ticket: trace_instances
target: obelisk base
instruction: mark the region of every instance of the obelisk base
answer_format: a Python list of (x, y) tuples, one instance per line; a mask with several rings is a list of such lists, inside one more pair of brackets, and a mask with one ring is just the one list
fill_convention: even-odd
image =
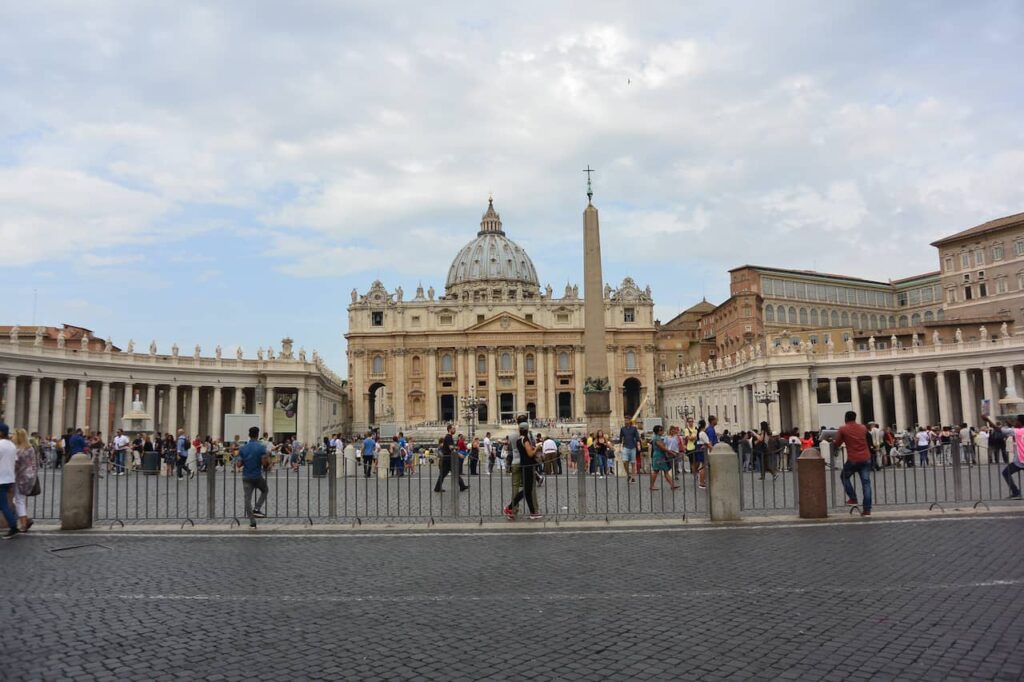
[(611, 420), (610, 391), (604, 391), (585, 392), (585, 415), (589, 431), (595, 432), (600, 430), (608, 434), (611, 429)]

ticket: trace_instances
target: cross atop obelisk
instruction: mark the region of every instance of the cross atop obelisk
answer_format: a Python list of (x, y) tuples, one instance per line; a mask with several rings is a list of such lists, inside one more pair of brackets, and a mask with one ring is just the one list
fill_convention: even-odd
[(610, 430), (610, 388), (608, 367), (602, 267), (598, 211), (592, 203), (591, 173), (595, 171), (588, 165), (586, 169), (588, 204), (584, 211), (584, 358), (586, 378), (583, 388), (585, 395), (585, 414), (589, 430)]

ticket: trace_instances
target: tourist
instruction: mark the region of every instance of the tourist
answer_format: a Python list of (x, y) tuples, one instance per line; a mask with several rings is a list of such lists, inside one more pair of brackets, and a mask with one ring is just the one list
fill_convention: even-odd
[[(928, 462), (928, 451), (930, 446), (931, 440), (930, 430), (923, 426), (919, 426), (916, 438), (916, 445), (920, 466), (927, 466)], [(912, 458), (910, 466), (913, 466)]]
[(1004, 464), (1010, 463), (1009, 462), (1006, 444), (1008, 436), (1012, 437), (1012, 430), (1008, 428), (1004, 429), (1002, 422), (998, 422), (992, 423), (990, 420), (991, 428), (988, 439), (988, 453), (989, 461), (994, 464), (1000, 463), (1000, 456)]
[(548, 437), (542, 440), (542, 449), (545, 474), (562, 474), (560, 457), (558, 451), (558, 445), (549, 432)]
[(487, 460), (487, 471), (488, 475), (492, 475), (496, 462), (496, 458), (493, 445), (490, 436), (490, 432), (487, 432), (481, 444), (484, 456)]
[(28, 517), (27, 508), (27, 497), (39, 494), (38, 481), (38, 462), (36, 450), (33, 446), (25, 429), (18, 428), (14, 432), (12, 441), (16, 449), (14, 499), (17, 514), (19, 521), (19, 530), (25, 533), (33, 524), (32, 519)]
[(689, 472), (693, 473), (696, 472), (696, 458), (697, 430), (692, 416), (686, 418), (686, 425), (681, 434), (685, 443), (686, 457), (686, 463), (689, 467)]
[(967, 423), (963, 422), (960, 427), (959, 433), (959, 437), (961, 448), (961, 462), (971, 465), (975, 464), (977, 460), (974, 450), (974, 433)]
[(871, 515), (872, 499), (871, 474), (871, 456), (868, 444), (868, 432), (866, 427), (856, 421), (856, 413), (848, 410), (845, 414), (845, 424), (839, 428), (833, 442), (833, 447), (837, 449), (845, 445), (846, 449), (846, 458), (840, 478), (847, 496), (847, 504), (851, 506), (857, 506), (857, 497), (851, 479), (855, 473), (859, 475), (863, 491), (863, 506), (861, 515), (866, 517)]
[(468, 456), (469, 464), (469, 476), (479, 476), (480, 448), (480, 442), (478, 437), (474, 437), (470, 443)]
[[(711, 437), (708, 432), (708, 426), (702, 418), (698, 423), (697, 428), (697, 445), (695, 451), (695, 458), (697, 469), (695, 473), (697, 478), (698, 488), (702, 489), (706, 489), (706, 478), (705, 461), (713, 445), (711, 441)], [(713, 426), (710, 434), (714, 434)]]
[[(503, 510), (506, 517), (511, 521), (515, 520), (519, 503), (524, 497), (530, 512), (529, 519), (534, 520), (542, 519), (542, 515), (536, 505), (534, 494), (535, 472), (535, 456), (537, 449), (529, 436), (529, 426), (527, 422), (519, 422), (519, 435), (516, 441), (516, 452), (514, 466), (518, 464), (521, 486), (515, 493), (510, 503)], [(515, 489), (515, 480), (513, 484)]]
[(439, 476), (434, 487), (434, 492), (439, 493), (444, 492), (442, 485), (445, 477), (450, 473), (457, 479), (460, 491), (465, 491), (469, 487), (463, 480), (461, 476), (461, 465), (463, 455), (457, 451), (454, 436), (454, 426), (450, 424), (447, 427), (447, 432), (440, 445), (440, 455), (441, 455)]
[(130, 440), (122, 429), (118, 429), (112, 444), (114, 449), (115, 458), (114, 463), (114, 476), (122, 476), (125, 474), (125, 465), (130, 444)]
[[(263, 510), (268, 492), (268, 487), (264, 474), (264, 470), (269, 468), (270, 463), (266, 445), (257, 439), (260, 433), (258, 427), (254, 426), (249, 428), (249, 441), (241, 447), (240, 452), (243, 468), (243, 484), (245, 513), (250, 522), (250, 527), (256, 529), (256, 518), (267, 518)], [(254, 490), (260, 492), (256, 497), (255, 505), (251, 504)]]
[(399, 440), (397, 434), (392, 436), (392, 440), (386, 447), (389, 459), (389, 468), (388, 470), (389, 476), (398, 476), (401, 458), (401, 448), (399, 444)]
[(9, 428), (7, 424), (0, 422), (0, 510), (6, 521), (9, 529), (2, 539), (11, 539), (19, 533), (17, 518), (14, 511), (10, 509), (8, 498), (9, 490), (16, 484), (16, 472), (17, 448), (13, 442), (9, 440)]
[(760, 430), (754, 439), (753, 450), (755, 462), (757, 463), (760, 473), (760, 480), (764, 479), (766, 473), (771, 473), (774, 481), (777, 476), (777, 472), (773, 466), (772, 459), (772, 455), (769, 449), (773, 437), (771, 429), (766, 421), (760, 422)]
[[(1002, 475), (1010, 490), (1010, 500), (1021, 500), (1021, 490), (1012, 477), (1024, 469), (1024, 414), (1017, 415), (1014, 426), (1010, 431), (1010, 436), (1013, 440), (1015, 453), (1013, 457), (1002, 471)], [(982, 418), (996, 429), (1000, 428), (991, 421), (987, 415)]]
[(621, 454), (625, 472), (629, 482), (635, 482), (634, 475), (639, 472), (637, 460), (637, 449), (640, 443), (640, 435), (638, 430), (634, 424), (632, 419), (627, 419), (625, 424), (620, 430), (619, 439), (621, 447)]
[[(674, 436), (667, 438), (661, 436), (663, 427), (656, 424), (653, 428), (653, 435), (651, 441), (651, 459), (650, 492), (657, 491), (656, 484), (659, 471), (672, 490), (676, 490), (679, 486), (675, 484), (671, 471), (672, 467), (671, 461), (678, 456), (678, 438)], [(674, 442), (675, 448), (671, 447)], [(674, 431), (674, 426), (670, 431)]]
[(176, 459), (176, 469), (177, 477), (180, 481), (184, 476), (184, 472), (187, 468), (188, 457), (190, 446), (190, 442), (184, 430), (179, 428), (175, 445)]
[(372, 431), (367, 431), (364, 438), (361, 452), (363, 469), (365, 478), (370, 478), (374, 465), (374, 461), (378, 447)]

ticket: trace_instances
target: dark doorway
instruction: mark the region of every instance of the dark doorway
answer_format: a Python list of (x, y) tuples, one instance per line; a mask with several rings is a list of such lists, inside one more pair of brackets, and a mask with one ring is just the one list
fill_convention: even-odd
[(500, 413), (499, 418), (502, 420), (513, 420), (515, 416), (515, 397), (513, 393), (501, 393), (499, 399), (499, 405)]
[(560, 392), (558, 395), (558, 417), (567, 419), (573, 417), (573, 394), (570, 392)]
[(534, 402), (530, 402), (526, 404), (526, 409), (529, 416), (530, 420), (534, 420), (537, 418), (536, 411), (536, 407)]
[(639, 380), (635, 378), (627, 378), (623, 384), (623, 416), (630, 419), (640, 406), (641, 390), (641, 385)]
[(440, 417), (443, 422), (455, 422), (455, 396), (450, 394), (440, 395)]
[(369, 388), (368, 397), (369, 395), (368, 423), (371, 425), (376, 425), (378, 420), (378, 399), (382, 396), (382, 392), (385, 387), (383, 383), (374, 383)]
[(478, 423), (483, 424), (487, 423), (488, 415), (488, 407), (485, 403), (478, 406), (478, 415), (477, 419)]

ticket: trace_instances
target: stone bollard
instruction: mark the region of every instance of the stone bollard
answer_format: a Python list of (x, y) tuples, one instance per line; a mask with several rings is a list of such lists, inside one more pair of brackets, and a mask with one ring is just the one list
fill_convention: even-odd
[(740, 488), (740, 474), (735, 451), (728, 445), (720, 443), (713, 447), (710, 453), (706, 455), (709, 472), (708, 485), (709, 505), (712, 521), (739, 521), (741, 517)]
[(809, 448), (803, 452), (797, 460), (799, 488), (799, 517), (806, 519), (816, 519), (827, 518), (827, 494), (826, 485), (825, 462), (817, 448)]
[(91, 458), (83, 453), (77, 453), (64, 465), (63, 474), (61, 512), (61, 530), (78, 530), (91, 528), (93, 520), (93, 484), (94, 468)]
[(356, 461), (355, 448), (351, 443), (344, 448), (342, 455), (338, 459), (339, 466), (336, 471), (336, 477), (339, 478), (355, 476), (357, 468)]

